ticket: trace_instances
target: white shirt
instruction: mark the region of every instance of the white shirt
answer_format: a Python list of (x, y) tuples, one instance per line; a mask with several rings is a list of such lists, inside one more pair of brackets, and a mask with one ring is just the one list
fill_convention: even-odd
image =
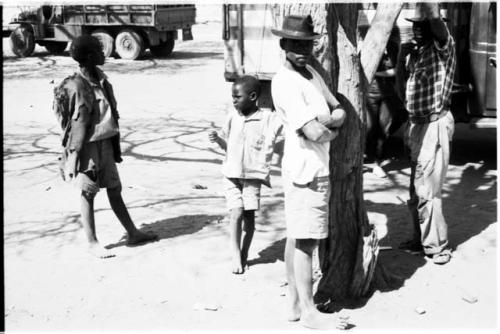
[(311, 80), (307, 80), (298, 73), (282, 66), (273, 78), (271, 87), (273, 102), (278, 114), (282, 119), (285, 132), (285, 144), (282, 165), (283, 170), (289, 173), (294, 183), (301, 184), (306, 184), (312, 181), (316, 177), (329, 176), (329, 154), (330, 142), (317, 143), (298, 135), (297, 130), (301, 129), (305, 124), (322, 114), (329, 115), (330, 111), (324, 94), (331, 94), (320, 75), (311, 66), (306, 65), (307, 70), (314, 76)]
[(229, 178), (256, 179), (262, 180), (265, 185), (270, 186), (269, 178), (271, 161), (275, 142), (277, 137), (281, 132), (282, 126), (280, 120), (275, 113), (265, 109), (259, 109), (249, 116), (245, 116), (234, 110), (230, 111), (225, 122), (221, 132), (221, 137), (226, 140), (227, 145), (225, 158), (222, 169), (223, 174)]

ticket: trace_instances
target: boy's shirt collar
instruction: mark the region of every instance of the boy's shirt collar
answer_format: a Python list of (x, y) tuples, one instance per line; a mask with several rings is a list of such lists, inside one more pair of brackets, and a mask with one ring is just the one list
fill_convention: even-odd
[[(99, 84), (102, 86), (105, 80), (107, 80), (108, 77), (107, 76), (102, 70), (97, 67), (96, 66), (96, 71), (98, 76)], [(98, 86), (95, 81), (90, 78), (90, 77), (86, 75), (84, 71), (82, 71), (82, 68), (79, 68), (79, 74), (84, 78), (93, 86)]]
[(244, 115), (238, 111), (237, 110), (237, 114), (243, 118), (245, 122), (254, 121), (258, 121), (262, 120), (262, 111), (259, 107), (256, 111), (251, 114), (247, 116)]

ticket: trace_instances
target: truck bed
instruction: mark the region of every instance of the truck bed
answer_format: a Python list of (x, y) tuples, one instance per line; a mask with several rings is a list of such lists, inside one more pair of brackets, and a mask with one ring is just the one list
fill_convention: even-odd
[(112, 25), (116, 25), (147, 26), (154, 27), (160, 31), (164, 31), (188, 28), (195, 23), (196, 10), (194, 5), (158, 5), (147, 4), (143, 5), (76, 5), (63, 7), (63, 18), (64, 24), (73, 25), (107, 26)]

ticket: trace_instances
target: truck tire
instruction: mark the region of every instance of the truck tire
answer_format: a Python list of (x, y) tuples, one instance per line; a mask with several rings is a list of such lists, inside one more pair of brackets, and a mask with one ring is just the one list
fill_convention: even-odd
[(130, 29), (123, 29), (117, 36), (115, 42), (115, 49), (117, 54), (123, 59), (131, 60), (135, 60), (143, 54), (144, 50), (144, 42), (141, 36), (136, 32)]
[(33, 31), (30, 26), (25, 25), (21, 25), (17, 27), (13, 30), (10, 36), (9, 40), (11, 49), (14, 54), (19, 57), (26, 57), (32, 54), (34, 50), (35, 46), (35, 40)]
[(97, 29), (91, 33), (92, 36), (97, 38), (100, 41), (104, 55), (107, 58), (111, 56), (114, 53), (115, 49), (115, 41), (112, 35), (111, 35), (106, 31), (102, 29)]
[(158, 45), (150, 47), (150, 50), (153, 55), (157, 57), (166, 57), (170, 55), (174, 49), (175, 41), (172, 37), (166, 41)]
[(55, 54), (60, 54), (65, 51), (66, 48), (68, 44), (67, 42), (45, 42), (44, 45), (45, 49), (50, 53)]

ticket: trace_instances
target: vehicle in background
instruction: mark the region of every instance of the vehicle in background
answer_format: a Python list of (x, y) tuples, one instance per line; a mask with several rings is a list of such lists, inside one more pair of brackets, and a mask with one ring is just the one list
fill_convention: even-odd
[(111, 4), (113, 5), (73, 5), (43, 6), (21, 12), (7, 27), (10, 32), (10, 42), (12, 51), (19, 57), (25, 57), (32, 54), (36, 44), (43, 46), (51, 53), (60, 53), (64, 51), (71, 40), (76, 37), (85, 34), (93, 35), (99, 39), (102, 45), (105, 56), (116, 55), (124, 59), (134, 60), (143, 55), (146, 49), (150, 49), (152, 54), (159, 57), (165, 57), (172, 53), (178, 34), (178, 30), (182, 30), (183, 40), (193, 40), (191, 26), (195, 24), (196, 10), (195, 5), (158, 5), (154, 4), (126, 5)]
[[(455, 75), (451, 109), (457, 122), (467, 122), (474, 128), (496, 128), (496, 2), (451, 2), (442, 4), (442, 12), (448, 18), (447, 25), (456, 42), (457, 58), (457, 70)], [(223, 5), (223, 39), (225, 43), (225, 65), (224, 76), (227, 81), (232, 81), (237, 75), (248, 74), (257, 76), (263, 85), (263, 106), (272, 107), (270, 92), (270, 81), (283, 60), (284, 56), (279, 47), (279, 38), (271, 33), (270, 29), (278, 26), (279, 17), (283, 13), (276, 13), (274, 5), (264, 4), (252, 5), (240, 4), (238, 5)], [(416, 3), (406, 3), (396, 22), (391, 38), (396, 38), (398, 43), (407, 41), (413, 37), (411, 23), (403, 19), (412, 15)], [(376, 10), (376, 3), (360, 3), (357, 27), (360, 40), (368, 28)]]

